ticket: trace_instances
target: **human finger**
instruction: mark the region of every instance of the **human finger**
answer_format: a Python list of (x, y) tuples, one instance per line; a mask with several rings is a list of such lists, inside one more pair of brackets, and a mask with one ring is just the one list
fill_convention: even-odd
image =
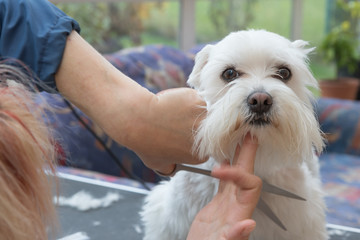
[(248, 172), (250, 173), (254, 173), (254, 164), (256, 153), (258, 146), (257, 138), (249, 133), (247, 133), (240, 148), (238, 145), (233, 162), (234, 167), (235, 166), (239, 166), (244, 169)]
[(214, 168), (212, 171), (212, 176), (219, 179), (223, 181), (231, 181), (243, 189), (256, 189), (260, 191), (262, 187), (262, 182), (260, 178), (252, 174), (241, 168), (236, 168), (228, 166), (228, 167), (224, 166), (220, 168)]
[(232, 226), (228, 233), (226, 237), (226, 240), (248, 240), (252, 231), (254, 230), (256, 226), (256, 222), (255, 221), (251, 219), (247, 219), (239, 222)]

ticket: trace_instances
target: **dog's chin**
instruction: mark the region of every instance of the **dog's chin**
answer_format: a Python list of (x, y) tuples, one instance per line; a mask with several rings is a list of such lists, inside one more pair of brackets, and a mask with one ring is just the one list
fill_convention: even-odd
[(254, 116), (250, 116), (245, 122), (251, 126), (256, 127), (262, 127), (272, 125), (271, 117), (262, 115), (261, 116), (257, 115), (252, 115)]

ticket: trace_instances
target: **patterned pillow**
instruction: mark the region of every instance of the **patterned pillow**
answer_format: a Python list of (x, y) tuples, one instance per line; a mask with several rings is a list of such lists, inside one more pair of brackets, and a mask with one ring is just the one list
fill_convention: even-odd
[(360, 102), (345, 100), (324, 98), (320, 98), (317, 102), (316, 109), (321, 129), (326, 134), (326, 138), (328, 142), (326, 152), (346, 153), (360, 156)]
[(323, 187), (326, 194), (326, 202), (328, 210), (327, 213), (327, 221), (329, 223), (359, 228), (360, 226), (360, 158), (356, 156), (344, 154), (330, 153), (328, 154), (324, 154), (320, 156), (321, 175), (323, 184)]
[(148, 46), (144, 46), (122, 50), (112, 54), (105, 55), (106, 58), (117, 68), (125, 74), (137, 82), (151, 91), (156, 93), (157, 92), (165, 89), (179, 87), (185, 87), (187, 79), (192, 70), (194, 62), (190, 55), (188, 55), (177, 49), (172, 47), (159, 45), (150, 45)]

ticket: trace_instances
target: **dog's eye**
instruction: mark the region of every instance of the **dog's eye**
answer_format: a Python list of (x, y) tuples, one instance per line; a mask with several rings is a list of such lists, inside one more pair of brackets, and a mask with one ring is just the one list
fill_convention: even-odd
[(277, 70), (276, 74), (272, 77), (279, 79), (283, 81), (286, 81), (290, 79), (292, 74), (291, 75), (291, 71), (286, 67), (281, 67)]
[(229, 68), (227, 69), (223, 72), (221, 76), (223, 80), (227, 81), (228, 82), (229, 82), (239, 77), (240, 75), (240, 73), (233, 68)]

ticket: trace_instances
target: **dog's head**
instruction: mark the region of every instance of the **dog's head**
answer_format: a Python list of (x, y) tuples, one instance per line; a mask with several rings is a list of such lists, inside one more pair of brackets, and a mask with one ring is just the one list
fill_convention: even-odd
[(260, 145), (265, 144), (278, 150), (295, 154), (303, 152), (311, 154), (313, 145), (319, 152), (322, 148), (323, 144), (311, 103), (312, 97), (309, 86), (317, 88), (317, 82), (309, 70), (307, 64), (307, 55), (313, 50), (305, 48), (308, 43), (300, 40), (292, 42), (276, 34), (261, 30), (250, 30), (231, 33), (215, 45), (207, 45), (197, 54), (193, 71), (189, 77), (188, 84), (198, 90), (207, 103), (208, 115), (201, 125), (196, 136), (196, 147), (201, 157), (210, 155), (219, 160), (230, 159), (235, 148), (236, 143), (240, 142), (247, 132), (250, 132), (258, 138)]

